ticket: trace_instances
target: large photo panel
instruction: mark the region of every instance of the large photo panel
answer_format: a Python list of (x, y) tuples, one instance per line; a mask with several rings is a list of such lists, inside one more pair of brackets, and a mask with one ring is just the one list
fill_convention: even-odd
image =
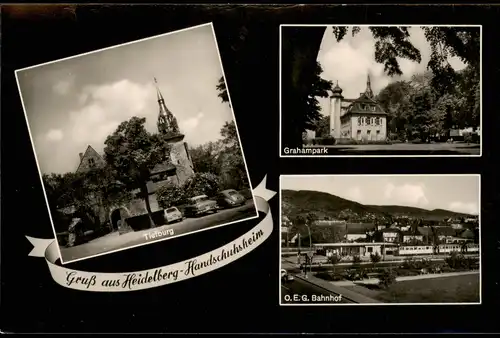
[(19, 70), (15, 74), (55, 236), (63, 264), (259, 217), (256, 206), (219, 53), (213, 25), (209, 23)]
[(379, 157), (427, 157), (431, 156), (468, 157), (481, 157), (482, 71), (482, 26), (430, 25), (363, 25), (359, 26), (309, 25), (287, 25), (280, 26), (280, 111), (281, 157), (325, 156), (344, 157), (362, 156)]
[(282, 175), (280, 179), (281, 234), (280, 255), (280, 305), (454, 305), (481, 304), (481, 260), (480, 175)]

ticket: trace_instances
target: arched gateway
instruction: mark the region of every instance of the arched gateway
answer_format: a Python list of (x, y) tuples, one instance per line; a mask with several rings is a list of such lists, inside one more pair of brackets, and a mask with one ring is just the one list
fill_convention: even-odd
[(131, 216), (129, 209), (124, 206), (118, 206), (120, 207), (112, 208), (109, 214), (109, 219), (110, 223), (111, 231), (119, 231), (122, 229), (121, 228), (125, 227), (125, 220)]

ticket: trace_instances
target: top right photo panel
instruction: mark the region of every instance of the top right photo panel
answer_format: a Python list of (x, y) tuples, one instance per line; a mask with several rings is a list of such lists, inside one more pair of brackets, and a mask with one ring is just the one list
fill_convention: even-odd
[(385, 25), (345, 26), (323, 25), (280, 25), (280, 157), (353, 157), (357, 156), (388, 157), (479, 157), (482, 153), (482, 27), (478, 25), (459, 26), (451, 25), (411, 25), (405, 26)]

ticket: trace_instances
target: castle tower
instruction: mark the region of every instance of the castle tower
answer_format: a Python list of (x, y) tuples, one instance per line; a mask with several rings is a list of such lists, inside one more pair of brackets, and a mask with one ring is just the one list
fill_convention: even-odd
[(370, 76), (368, 73), (367, 78), (367, 86), (365, 91), (365, 95), (369, 98), (372, 99), (374, 97), (373, 92), (371, 88), (371, 85)]
[(170, 161), (176, 168), (176, 173), (179, 183), (181, 184), (194, 174), (193, 163), (189, 151), (187, 143), (183, 141), (185, 136), (181, 133), (176, 119), (172, 112), (167, 108), (156, 78), (154, 78), (155, 86), (156, 86), (159, 111), (157, 123), (158, 131), (171, 146), (170, 157)]
[(339, 139), (341, 136), (341, 102), (343, 98), (342, 93), (343, 90), (340, 88), (337, 81), (337, 85), (333, 88), (331, 97), (330, 98), (330, 133), (335, 139)]

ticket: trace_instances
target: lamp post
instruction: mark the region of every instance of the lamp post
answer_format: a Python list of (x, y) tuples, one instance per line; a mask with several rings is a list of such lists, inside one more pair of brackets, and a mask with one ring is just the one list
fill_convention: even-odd
[[(312, 274), (312, 241), (310, 227), (306, 222), (305, 226), (306, 226), (308, 230), (309, 242), (309, 252), (310, 256), (309, 257), (310, 271)], [(306, 266), (306, 270), (307, 272), (307, 268)], [(307, 277), (307, 273), (306, 271), (306, 275)]]

